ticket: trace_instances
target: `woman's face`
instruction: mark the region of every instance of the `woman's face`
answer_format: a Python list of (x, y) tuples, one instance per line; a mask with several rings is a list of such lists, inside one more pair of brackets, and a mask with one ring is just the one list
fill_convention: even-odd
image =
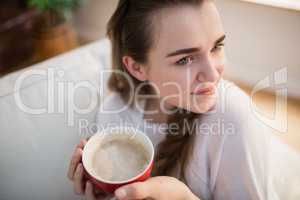
[[(225, 59), (224, 49), (223, 48), (225, 35), (218, 11), (212, 2), (206, 1), (201, 7), (189, 6), (164, 9), (156, 19), (154, 38), (155, 42), (149, 53), (147, 67), (147, 79), (155, 86), (164, 106), (182, 108), (197, 113), (202, 113), (206, 112), (214, 106), (216, 102), (217, 94), (214, 90), (223, 74)], [(211, 89), (205, 93), (207, 88)]]

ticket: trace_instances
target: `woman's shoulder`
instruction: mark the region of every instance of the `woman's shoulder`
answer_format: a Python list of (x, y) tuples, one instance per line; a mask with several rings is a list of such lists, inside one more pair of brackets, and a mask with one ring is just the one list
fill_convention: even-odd
[(104, 97), (103, 101), (100, 105), (100, 108), (107, 110), (115, 110), (123, 108), (125, 105), (125, 104), (120, 95), (121, 94), (119, 94), (115, 92), (111, 92), (105, 97)]
[(196, 121), (198, 129), (199, 134), (221, 135), (228, 134), (232, 134), (233, 129), (241, 126), (245, 125), (245, 122), (249, 121), (251, 114), (251, 100), (249, 96), (239, 87), (234, 83), (227, 80), (221, 80), (218, 85), (218, 96), (216, 106), (211, 111), (202, 114), (198, 117)]
[(115, 126), (122, 125), (126, 125), (123, 123), (129, 123), (133, 114), (133, 111), (131, 107), (124, 102), (122, 98), (119, 94), (115, 92), (111, 92), (108, 96), (104, 98), (103, 102), (100, 104), (97, 116), (97, 124), (99, 124), (102, 126), (111, 126), (114, 124)]
[[(230, 148), (224, 149), (225, 146), (230, 146), (232, 155), (234, 155), (234, 151), (247, 151), (246, 148), (262, 148), (266, 144), (271, 133), (271, 129), (261, 120), (255, 115), (251, 105), (251, 99), (245, 92), (233, 83), (228, 81), (223, 81), (220, 92), (220, 99), (215, 110), (210, 113), (200, 115), (196, 121), (197, 127), (195, 143), (197, 154), (201, 151), (203, 156), (207, 155), (212, 158), (221, 157), (224, 151), (226, 151)], [(203, 148), (204, 145), (207, 148)]]
[(255, 136), (259, 130), (263, 131), (263, 130), (268, 132), (269, 129), (267, 121), (264, 121), (261, 115), (262, 113), (258, 112), (255, 104), (253, 101), (252, 96), (250, 96), (242, 89), (232, 82), (224, 80), (222, 84), (223, 89), (221, 89), (222, 93), (220, 96), (221, 97), (219, 102), (220, 108), (218, 111), (217, 116), (221, 117), (225, 121), (229, 122), (234, 123), (234, 125), (237, 130), (237, 134), (250, 134), (251, 136)]
[(219, 99), (218, 97), (217, 105), (218, 109), (216, 114), (225, 117), (237, 120), (237, 121), (241, 121), (251, 113), (251, 99), (249, 95), (233, 82), (226, 80), (222, 80), (218, 86), (218, 91)]
[[(256, 161), (258, 163), (254, 166), (260, 166), (264, 164), (264, 160), (266, 157), (268, 146), (268, 138), (270, 130), (262, 121), (255, 117), (252, 110), (250, 97), (234, 83), (224, 80), (219, 87), (223, 87), (220, 90), (220, 99), (215, 110), (208, 114), (200, 115), (197, 121), (197, 129), (194, 147), (192, 167), (195, 168), (204, 168), (195, 174), (200, 173), (201, 177), (206, 177), (207, 182), (212, 192), (214, 189), (220, 169), (225, 165), (229, 167), (231, 171), (240, 169), (240, 165), (248, 166), (252, 165), (252, 161)], [(194, 173), (193, 176), (197, 177)]]

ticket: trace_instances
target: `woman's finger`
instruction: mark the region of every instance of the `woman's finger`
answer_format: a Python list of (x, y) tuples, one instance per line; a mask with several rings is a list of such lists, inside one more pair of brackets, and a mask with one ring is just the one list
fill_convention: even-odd
[(76, 149), (78, 148), (83, 149), (85, 145), (87, 142), (88, 141), (84, 139), (83, 138), (77, 146)]
[(82, 164), (79, 164), (76, 169), (74, 176), (73, 185), (74, 183), (74, 191), (75, 193), (81, 195), (79, 194), (83, 194), (83, 168)]
[(74, 175), (74, 173), (77, 167), (81, 160), (82, 154), (82, 149), (78, 148), (77, 148), (74, 153), (71, 159), (68, 171), (68, 178), (73, 181)]
[(85, 194), (88, 200), (96, 200), (96, 196), (95, 198), (93, 191), (93, 187), (91, 183), (92, 182), (87, 181), (85, 190)]
[(120, 200), (124, 200), (141, 199), (145, 199), (151, 196), (150, 193), (149, 187), (147, 183), (148, 182), (137, 182), (132, 184), (124, 186), (120, 188), (115, 191), (115, 196)]
[(68, 173), (68, 177), (72, 182), (74, 174), (76, 168), (78, 164), (81, 160), (82, 155), (82, 151), (84, 147), (87, 142), (87, 140), (83, 139), (83, 141), (82, 139), (78, 145), (77, 145), (75, 150), (73, 154), (69, 165)]

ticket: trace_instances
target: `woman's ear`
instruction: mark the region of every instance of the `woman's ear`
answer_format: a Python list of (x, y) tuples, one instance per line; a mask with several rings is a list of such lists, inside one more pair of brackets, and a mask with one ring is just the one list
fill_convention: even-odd
[(147, 80), (147, 76), (145, 67), (143, 66), (139, 63), (135, 61), (132, 57), (128, 56), (123, 56), (122, 60), (128, 72), (137, 79), (141, 81), (145, 81)]

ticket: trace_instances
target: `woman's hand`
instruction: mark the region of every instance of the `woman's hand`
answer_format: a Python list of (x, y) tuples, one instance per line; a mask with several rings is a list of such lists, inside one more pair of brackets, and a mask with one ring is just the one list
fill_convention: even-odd
[(81, 141), (77, 146), (73, 154), (72, 158), (70, 162), (68, 173), (68, 177), (73, 183), (74, 192), (78, 195), (85, 195), (88, 200), (102, 200), (109, 199), (110, 197), (104, 193), (104, 192), (93, 187), (93, 186), (90, 181), (88, 181), (84, 180), (83, 166), (81, 162), (82, 155), (83, 149), (87, 141), (88, 140), (81, 140)]
[(159, 176), (150, 178), (144, 182), (140, 182), (134, 183), (124, 186), (120, 188), (115, 191), (115, 196), (120, 200), (146, 199), (163, 200), (199, 200), (189, 189), (186, 185), (175, 178), (166, 176)]

